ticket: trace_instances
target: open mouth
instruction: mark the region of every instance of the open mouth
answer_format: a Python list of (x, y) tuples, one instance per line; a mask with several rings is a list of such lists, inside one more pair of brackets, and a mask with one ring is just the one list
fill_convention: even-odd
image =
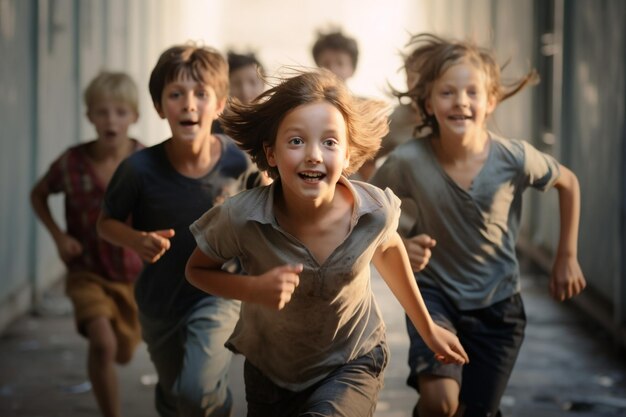
[(315, 182), (319, 181), (325, 177), (326, 175), (320, 172), (314, 172), (310, 171), (312, 172), (302, 172), (298, 173), (299, 177), (304, 180), (308, 182)]
[(108, 139), (115, 138), (117, 136), (117, 132), (113, 130), (106, 130), (104, 133), (105, 138), (110, 138)]
[(453, 115), (448, 118), (454, 121), (459, 121), (472, 120), (472, 116), (470, 115)]
[(180, 124), (182, 126), (188, 127), (197, 125), (198, 123), (197, 121), (185, 120), (186, 121), (181, 121)]

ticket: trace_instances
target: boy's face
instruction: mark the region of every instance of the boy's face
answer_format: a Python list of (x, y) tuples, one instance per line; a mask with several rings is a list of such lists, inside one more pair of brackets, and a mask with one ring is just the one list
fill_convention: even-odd
[(318, 65), (322, 68), (328, 69), (345, 82), (348, 79), (354, 74), (355, 70), (351, 57), (347, 52), (335, 49), (325, 49), (318, 54)]
[(155, 106), (160, 117), (167, 120), (171, 130), (173, 139), (189, 141), (204, 140), (210, 136), (212, 123), (224, 109), (225, 98), (218, 101), (213, 88), (203, 83), (196, 81), (191, 78), (181, 78), (167, 84), (163, 90), (161, 101), (160, 105)]
[(130, 104), (119, 100), (105, 97), (98, 100), (93, 104), (89, 106), (87, 113), (88, 120), (93, 124), (98, 136), (98, 140), (102, 141), (108, 145), (115, 146), (128, 139), (128, 130), (131, 124), (135, 123), (138, 119), (138, 115)]
[(270, 166), (278, 169), (284, 194), (288, 198), (332, 202), (336, 184), (349, 162), (346, 124), (343, 116), (336, 107), (324, 101), (301, 105), (290, 111), (280, 123), (274, 144), (265, 148), (267, 160)]
[(426, 109), (429, 115), (434, 115), (439, 126), (440, 135), (451, 137), (455, 136), (460, 137), (483, 132), (487, 118), (495, 108), (495, 99), (489, 96), (487, 89), (487, 79), (485, 73), (473, 63), (466, 59), (452, 65), (440, 75), (434, 83), (430, 96), (426, 101)]
[(250, 103), (250, 102), (264, 91), (264, 84), (257, 71), (257, 67), (254, 65), (248, 65), (239, 68), (230, 74), (230, 95), (239, 99), (241, 103), (246, 104)]

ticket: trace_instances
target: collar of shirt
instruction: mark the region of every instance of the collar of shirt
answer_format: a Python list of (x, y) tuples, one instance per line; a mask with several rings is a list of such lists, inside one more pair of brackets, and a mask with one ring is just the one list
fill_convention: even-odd
[[(341, 176), (338, 183), (340, 183), (347, 187), (354, 197), (354, 204), (352, 214), (351, 225), (354, 226), (360, 217), (365, 214), (370, 213), (382, 207), (381, 202), (374, 198), (362, 199), (360, 193), (369, 193), (366, 189), (358, 185), (358, 181), (356, 187), (352, 182), (343, 176)], [(268, 190), (266, 190), (269, 194), (261, 210), (252, 210), (246, 219), (256, 221), (263, 224), (270, 224), (276, 227), (278, 226), (274, 213), (274, 197), (276, 190), (280, 183), (280, 179), (277, 178), (272, 184), (268, 186)]]

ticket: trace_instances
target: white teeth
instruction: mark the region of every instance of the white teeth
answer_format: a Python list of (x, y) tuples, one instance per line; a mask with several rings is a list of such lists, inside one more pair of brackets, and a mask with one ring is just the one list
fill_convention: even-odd
[(321, 173), (300, 173), (301, 176), (309, 178), (318, 178), (322, 177), (323, 174)]

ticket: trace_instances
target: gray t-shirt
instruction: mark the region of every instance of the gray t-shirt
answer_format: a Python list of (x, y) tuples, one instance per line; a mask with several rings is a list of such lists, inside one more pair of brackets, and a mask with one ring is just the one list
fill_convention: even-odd
[(396, 231), (400, 202), (390, 190), (383, 191), (371, 185), (342, 178), (340, 182), (352, 192), (355, 200), (349, 233), (346, 238), (321, 265), (303, 244), (280, 227), (274, 216), (274, 195), (281, 182), (276, 180), (272, 185), (243, 192), (207, 212), (190, 227), (200, 249), (212, 259), (224, 261), (237, 257), (250, 275), (260, 275), (277, 266), (300, 263), (304, 265), (299, 284), (290, 301), (283, 310), (277, 311), (252, 303), (242, 303), (240, 319), (226, 346), (232, 350), (242, 354), (276, 384), (287, 389), (300, 391), (323, 379), (337, 367), (367, 353), (384, 339), (385, 327), (371, 289), (370, 278), (370, 262), (377, 247)]
[(467, 191), (458, 186), (445, 172), (437, 160), (431, 145), (431, 138), (414, 139), (396, 148), (374, 176), (372, 183), (378, 186), (391, 188), (402, 201), (402, 214), (399, 231), (405, 238), (425, 233), (438, 241), (427, 267), (417, 275), (418, 283), (437, 287), (444, 291), (460, 310), (480, 309), (507, 298), (520, 290), (518, 261), (516, 257), (515, 244), (519, 229), (523, 191), (529, 186), (543, 191), (549, 189), (559, 177), (558, 163), (554, 158), (539, 151), (525, 141), (500, 138), (490, 133), (491, 144), (486, 162)]

